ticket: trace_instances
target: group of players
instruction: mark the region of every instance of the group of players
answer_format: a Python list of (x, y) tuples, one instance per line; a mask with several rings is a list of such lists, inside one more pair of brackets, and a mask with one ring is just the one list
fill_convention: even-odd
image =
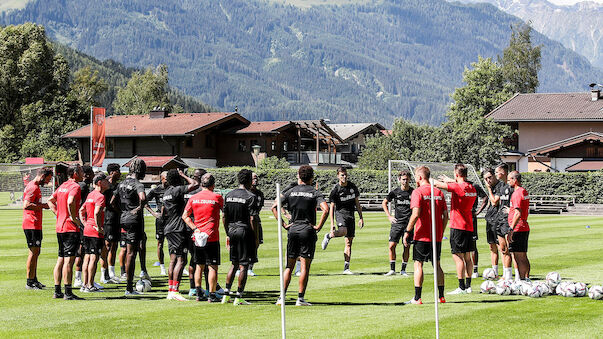
[[(128, 176), (120, 182), (119, 164), (110, 164), (107, 168), (108, 176), (101, 172), (94, 174), (78, 165), (70, 166), (67, 172), (69, 179), (58, 188), (47, 203), (42, 203), (40, 187), (52, 179), (52, 170), (43, 167), (25, 189), (23, 226), (30, 251), (27, 263), (27, 289), (41, 289), (45, 286), (37, 280), (36, 269), (42, 241), (42, 209), (51, 209), (57, 217), (56, 228), (59, 251), (54, 273), (55, 290), (54, 297), (68, 300), (81, 299), (72, 291), (72, 271), (76, 261), (81, 260), (82, 292), (98, 292), (101, 286), (94, 282), (98, 261), (101, 260), (101, 283), (126, 281), (126, 297), (139, 294), (133, 285), (136, 256), (140, 253), (142, 278), (149, 279), (144, 266), (146, 242), (143, 215), (145, 206), (156, 219), (156, 232), (158, 256), (162, 272), (168, 275), (168, 299), (187, 301), (178, 291), (184, 271), (190, 276), (190, 295), (196, 295), (198, 301), (229, 302), (232, 296), (234, 305), (246, 305), (243, 295), (248, 275), (254, 275), (252, 268), (257, 259), (257, 248), (263, 240), (259, 213), (264, 204), (264, 195), (257, 189), (258, 179), (256, 174), (243, 168), (237, 175), (239, 187), (222, 196), (214, 192), (216, 178), (202, 170), (196, 170), (191, 178), (176, 169), (161, 173), (161, 183), (146, 195), (141, 180), (146, 172), (146, 164), (139, 158), (131, 162)], [(512, 263), (516, 263), (516, 276), (526, 279), (530, 273), (527, 257), (529, 195), (521, 186), (521, 176), (517, 171), (509, 174), (505, 164), (483, 172), (488, 192), (480, 209), (476, 211), (479, 186), (467, 181), (467, 167), (458, 163), (455, 167), (455, 178), (440, 177), (434, 185), (437, 269), (439, 273), (439, 301), (444, 302), (444, 277), (439, 262), (443, 233), (449, 219), (445, 198), (440, 188), (451, 192), (450, 227), (450, 241), (460, 286), (449, 294), (471, 293), (471, 277), (476, 275), (476, 215), (487, 206), (487, 238), (491, 246), (493, 267), (497, 272), (498, 250), (503, 254), (503, 278), (511, 279)], [(337, 170), (338, 182), (329, 195), (329, 206), (321, 193), (313, 186), (314, 172), (311, 166), (300, 166), (296, 181), (284, 189), (280, 197), (283, 209), (278, 211), (276, 200), (271, 209), (275, 217), (284, 211), (283, 226), (288, 232), (287, 263), (284, 272), (286, 290), (297, 262), (300, 268), (297, 306), (311, 305), (304, 298), (319, 231), (330, 216), (331, 228), (322, 239), (322, 250), (326, 249), (331, 239), (345, 236), (344, 274), (353, 274), (350, 269), (351, 250), (356, 228), (355, 213), (359, 214), (358, 228), (364, 226), (358, 188), (348, 179), (347, 170), (342, 167)], [(398, 174), (399, 187), (390, 192), (383, 202), (383, 209), (391, 223), (389, 242), (390, 271), (386, 275), (395, 275), (396, 247), (402, 238), (404, 250), (401, 274), (406, 275), (411, 243), (413, 247), (415, 297), (409, 303), (420, 304), (423, 279), (423, 262), (432, 261), (430, 169), (423, 166), (415, 170), (416, 189), (410, 187), (411, 173), (403, 171)], [(221, 211), (231, 264), (223, 289), (217, 282), (220, 254), (219, 231)], [(118, 242), (122, 248), (120, 255), (121, 277), (115, 275), (114, 267)], [(165, 238), (168, 243), (170, 263), (166, 273), (163, 261), (163, 243)], [(146, 203), (151, 200), (156, 200), (157, 211), (150, 209)], [(388, 203), (394, 204), (394, 217), (390, 213)], [(236, 291), (231, 289), (237, 275), (238, 283)], [(190, 266), (186, 269), (187, 254), (191, 254)], [(317, 207), (322, 213), (317, 223)], [(204, 274), (206, 291), (201, 287)], [(87, 188), (87, 181), (93, 185), (91, 190)]]

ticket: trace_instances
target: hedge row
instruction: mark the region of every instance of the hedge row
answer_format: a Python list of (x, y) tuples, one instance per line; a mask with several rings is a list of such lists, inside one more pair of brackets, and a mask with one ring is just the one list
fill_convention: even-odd
[[(522, 173), (523, 185), (532, 195), (574, 195), (577, 203), (596, 203), (603, 204), (603, 172), (577, 173), (554, 173), (542, 172), (540, 173)], [(388, 188), (387, 171), (373, 170), (349, 169), (350, 180), (356, 184), (361, 192), (368, 193), (386, 193)], [(260, 181), (259, 187), (264, 193), (267, 199), (275, 199), (275, 183), (280, 183), (284, 188), (288, 183), (296, 181), (296, 169), (276, 169), (274, 170), (257, 170)], [(241, 168), (220, 168), (209, 170), (216, 178), (216, 188), (221, 189), (229, 189), (237, 186), (236, 175)], [(326, 196), (337, 182), (335, 170), (315, 170), (315, 180), (318, 184), (318, 187)]]

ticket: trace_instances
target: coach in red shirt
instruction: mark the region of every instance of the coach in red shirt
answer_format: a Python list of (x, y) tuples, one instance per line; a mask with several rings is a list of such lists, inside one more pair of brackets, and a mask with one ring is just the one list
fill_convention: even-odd
[(529, 192), (521, 186), (521, 174), (515, 170), (509, 174), (508, 183), (514, 190), (511, 197), (508, 218), (508, 222), (510, 227), (510, 231), (507, 235), (509, 245), (509, 249), (518, 267), (520, 279), (524, 280), (529, 277), (530, 267), (530, 263), (527, 256), (529, 232), (530, 230), (527, 219), (529, 214)]
[[(202, 285), (202, 277), (205, 266), (209, 266), (208, 283), (209, 281), (209, 302), (220, 302), (221, 300), (216, 295), (218, 267), (220, 263), (219, 229), (220, 211), (223, 209), (224, 201), (222, 196), (213, 192), (215, 187), (215, 179), (212, 174), (206, 173), (201, 178), (201, 183), (202, 191), (195, 194), (189, 199), (186, 206), (182, 217), (186, 223), (194, 232), (195, 237), (202, 233), (206, 233), (208, 237), (205, 246), (200, 247), (195, 244), (195, 250), (193, 254), (196, 263), (195, 278), (194, 276), (197, 294), (197, 301), (201, 301)], [(194, 217), (194, 223), (191, 219), (191, 213)]]
[(40, 185), (46, 185), (52, 179), (53, 173), (52, 169), (46, 167), (38, 169), (36, 177), (26, 185), (23, 195), (23, 218), (22, 227), (24, 231), (29, 251), (26, 267), (27, 276), (26, 289), (41, 289), (46, 287), (37, 280), (37, 263), (41, 248), (42, 236), (42, 210), (50, 208), (47, 203), (42, 203), (42, 197)]
[[(80, 244), (80, 234), (79, 230), (84, 226), (80, 220), (78, 214), (81, 197), (81, 189), (78, 183), (83, 180), (83, 171), (81, 165), (70, 165), (67, 170), (68, 180), (59, 186), (48, 201), (48, 205), (57, 218), (56, 225), (56, 229), (58, 244), (58, 258), (54, 270), (55, 292), (53, 298), (63, 298), (66, 300), (72, 300), (81, 299), (73, 294), (71, 287), (74, 261)], [(65, 294), (61, 293), (61, 278), (65, 285)]]
[(467, 167), (463, 164), (459, 163), (455, 165), (454, 174), (455, 178), (454, 181), (446, 177), (441, 177), (442, 181), (436, 181), (435, 186), (439, 188), (444, 189), (451, 193), (450, 230), (450, 240), (451, 250), (456, 267), (459, 287), (448, 294), (460, 294), (471, 293), (471, 274), (473, 270), (473, 263), (470, 252), (475, 251), (473, 239), (473, 217), (472, 208), (477, 196), (476, 189), (471, 183), (467, 182)]
[[(403, 240), (404, 246), (408, 246), (408, 242), (410, 235), (414, 228), (414, 241), (413, 252), (415, 297), (408, 302), (414, 304), (422, 304), (421, 298), (422, 288), (422, 284), (424, 279), (423, 270), (423, 263), (427, 261), (432, 261), (433, 252), (432, 239), (432, 229), (431, 224), (432, 220), (431, 205), (431, 185), (429, 184), (430, 172), (429, 167), (421, 166), (415, 170), (416, 187), (411, 196), (411, 205), (412, 213)], [(439, 302), (443, 303), (446, 302), (444, 296), (444, 274), (440, 265), (441, 245), (444, 230), (448, 221), (448, 214), (444, 194), (438, 189), (434, 187), (436, 242), (436, 258), (437, 262), (435, 266), (438, 272), (438, 278)]]

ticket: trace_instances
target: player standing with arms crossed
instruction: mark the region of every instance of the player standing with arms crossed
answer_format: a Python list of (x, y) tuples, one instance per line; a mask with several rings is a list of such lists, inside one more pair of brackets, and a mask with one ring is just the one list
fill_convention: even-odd
[(471, 276), (473, 269), (473, 262), (471, 257), (471, 253), (474, 249), (473, 234), (473, 216), (472, 209), (477, 196), (476, 191), (473, 185), (467, 182), (467, 167), (460, 163), (455, 165), (454, 175), (455, 175), (454, 183), (450, 178), (444, 177), (439, 178), (444, 181), (434, 181), (437, 188), (444, 189), (451, 193), (450, 230), (450, 241), (451, 251), (455, 262), (459, 287), (448, 294), (460, 294), (471, 293)]
[[(299, 282), (298, 299), (297, 297), (296, 306), (312, 306), (304, 298), (309, 278), (309, 273), (312, 260), (314, 256), (317, 238), (316, 234), (320, 231), (328, 216), (329, 208), (321, 192), (317, 190), (312, 186), (314, 175), (313, 168), (307, 165), (301, 165), (298, 171), (298, 184), (284, 193), (281, 199), (283, 206), (286, 206), (291, 215), (288, 226), (283, 220), (283, 227), (288, 231), (287, 254), (287, 264), (283, 273), (284, 277), (284, 284), (285, 294), (291, 280), (291, 274), (299, 257), (301, 264), (301, 271)], [(319, 205), (322, 212), (320, 221), (316, 224), (316, 209)], [(272, 206), (273, 215), (278, 219), (278, 207), (276, 203)], [(284, 301), (279, 298), (275, 304), (279, 305)]]
[(156, 218), (155, 222), (157, 246), (157, 255), (160, 268), (160, 275), (167, 275), (164, 263), (164, 255), (163, 248), (165, 237), (164, 231), (165, 225), (165, 220), (162, 207), (162, 198), (168, 186), (167, 181), (167, 171), (160, 172), (160, 184), (150, 190), (146, 200), (151, 201), (155, 200), (157, 211), (155, 211), (147, 204), (146, 209)]
[(486, 184), (488, 205), (485, 218), (486, 222), (486, 231), (487, 241), (490, 247), (491, 261), (492, 268), (498, 278), (498, 263), (499, 259), (498, 248), (497, 230), (498, 207), (497, 208), (498, 200), (494, 194), (495, 188), (499, 183), (492, 168), (487, 168), (482, 175)]
[(529, 193), (521, 185), (521, 173), (514, 171), (509, 174), (509, 186), (514, 190), (511, 197), (508, 218), (510, 229), (507, 238), (509, 245), (509, 250), (512, 254), (518, 268), (520, 280), (525, 280), (529, 278), (530, 268), (530, 263), (527, 256), (529, 232), (530, 228), (527, 220), (529, 213)]
[(24, 190), (23, 197), (23, 220), (22, 225), (29, 251), (26, 267), (27, 282), (26, 283), (26, 289), (42, 289), (46, 286), (40, 283), (37, 279), (37, 264), (41, 248), (42, 238), (43, 240), (42, 225), (43, 209), (49, 209), (48, 203), (42, 203), (42, 196), (40, 187), (49, 183), (53, 176), (53, 171), (49, 168), (45, 167), (37, 170), (37, 175), (32, 181), (28, 182)]
[(238, 268), (240, 272), (238, 279), (238, 287), (233, 304), (236, 306), (251, 304), (242, 298), (247, 278), (248, 265), (257, 261), (257, 254), (256, 250), (258, 245), (257, 233), (255, 229), (256, 224), (255, 219), (259, 215), (257, 197), (250, 190), (252, 179), (252, 172), (246, 169), (242, 169), (237, 176), (239, 184), (239, 188), (233, 190), (226, 194), (223, 217), (224, 219), (224, 226), (227, 236), (227, 245), (230, 250), (230, 258), (232, 265), (227, 274), (226, 280), (225, 293), (221, 303), (227, 303), (230, 298), (232, 284), (235, 277), (235, 272)]
[[(80, 245), (76, 257), (74, 266), (75, 268), (75, 280), (73, 284), (73, 288), (78, 288), (83, 286), (82, 275), (82, 268), (83, 260), (85, 255), (84, 242), (84, 236), (83, 234), (84, 230), (83, 227), (80, 231)], [(84, 179), (79, 183), (81, 190), (81, 200), (82, 204), (86, 201), (88, 194), (94, 189), (91, 187), (93, 180), (94, 176), (94, 172), (91, 166), (87, 165), (83, 165), (82, 169), (84, 173)]]
[[(396, 249), (397, 245), (404, 233), (408, 224), (412, 211), (410, 207), (411, 197), (413, 190), (409, 184), (411, 179), (409, 171), (400, 171), (398, 174), (398, 180), (400, 187), (395, 189), (388, 193), (387, 197), (382, 201), (382, 208), (391, 224), (388, 249), (389, 249), (390, 270), (384, 276), (390, 276), (395, 274), (396, 256)], [(407, 276), (406, 269), (408, 262), (410, 249), (410, 245), (413, 240), (412, 233), (410, 233), (407, 246), (403, 244), (403, 261), (400, 273), (403, 276)], [(395, 216), (391, 216), (388, 206), (390, 202), (394, 203)]]
[[(343, 274), (348, 275), (354, 274), (349, 270), (351, 255), (351, 250), (356, 228), (354, 215), (354, 211), (358, 210), (359, 218), (358, 226), (362, 229), (364, 225), (361, 207), (359, 201), (360, 194), (355, 184), (349, 181), (347, 171), (345, 167), (339, 167), (337, 170), (338, 182), (332, 190), (329, 197), (330, 203), (330, 209), (331, 229), (329, 233), (326, 233), (322, 242), (322, 250), (326, 249), (331, 238), (336, 237), (345, 237), (344, 258), (344, 267)], [(336, 231), (335, 227), (336, 223), (338, 227)]]
[(84, 237), (83, 245), (85, 253), (82, 268), (83, 284), (81, 290), (83, 292), (99, 292), (101, 290), (94, 286), (94, 280), (97, 268), (97, 264), (100, 256), (105, 251), (104, 240), (104, 230), (103, 226), (105, 210), (105, 200), (104, 191), (108, 189), (109, 183), (105, 174), (101, 172), (93, 178), (94, 190), (89, 193), (79, 212), (80, 220), (85, 220)]
[[(57, 217), (56, 226), (58, 245), (58, 258), (54, 270), (54, 274), (55, 290), (53, 298), (63, 298), (66, 300), (77, 300), (82, 299), (72, 293), (72, 289), (73, 267), (78, 248), (80, 244), (80, 229), (83, 225), (78, 216), (78, 212), (81, 200), (81, 189), (79, 183), (83, 178), (83, 171), (81, 165), (70, 165), (67, 170), (67, 176), (70, 178), (60, 186), (57, 189), (49, 199), (48, 204), (50, 208)], [(61, 279), (65, 286), (65, 293), (61, 293)]]
[(432, 244), (432, 229), (431, 224), (432, 220), (431, 205), (431, 185), (429, 184), (430, 172), (429, 168), (425, 166), (420, 166), (415, 171), (415, 177), (417, 188), (413, 190), (411, 197), (411, 205), (412, 213), (403, 240), (405, 246), (409, 246), (410, 233), (414, 231), (413, 262), (414, 260), (414, 276), (415, 296), (407, 303), (412, 304), (421, 304), (422, 286), (424, 278), (423, 269), (423, 263), (427, 261), (433, 261), (433, 249), (436, 253), (436, 264), (432, 264), (437, 272), (438, 277), (437, 281), (438, 285), (439, 298), (438, 302), (442, 303), (446, 302), (444, 295), (444, 274), (440, 264), (441, 248), (441, 244), (444, 230), (448, 221), (448, 213), (444, 195), (440, 190), (434, 187), (436, 246), (434, 250)]
[(503, 274), (502, 279), (507, 280), (512, 280), (513, 271), (512, 264), (512, 257), (510, 253), (507, 238), (510, 229), (508, 219), (508, 209), (510, 205), (510, 198), (513, 192), (511, 187), (507, 184), (508, 165), (502, 164), (495, 168), (495, 175), (499, 183), (494, 189), (494, 197), (498, 204), (497, 237), (499, 245), (499, 249), (503, 257), (502, 261), (503, 265)]
[(110, 282), (114, 283), (118, 283), (119, 279), (115, 274), (115, 265), (116, 253), (120, 237), (120, 231), (119, 218), (120, 216), (119, 205), (116, 193), (117, 182), (121, 176), (120, 167), (117, 163), (112, 163), (107, 165), (107, 169), (109, 186), (103, 193), (106, 206), (105, 210), (104, 231), (104, 236), (106, 251), (106, 257), (101, 257), (101, 282), (106, 283)]
[[(220, 213), (224, 205), (224, 201), (221, 195), (213, 192), (215, 187), (215, 178), (210, 173), (206, 173), (201, 178), (201, 183), (202, 191), (192, 196), (188, 201), (182, 216), (182, 218), (188, 226), (196, 234), (205, 233), (207, 236), (206, 244), (202, 247), (195, 245), (195, 251), (193, 255), (195, 258), (196, 268), (194, 277), (196, 286), (196, 291), (197, 301), (201, 301), (204, 297), (201, 283), (206, 265), (210, 268), (207, 276), (209, 295), (208, 302), (212, 303), (222, 301), (216, 296), (218, 268), (221, 262), (220, 257), (219, 233)], [(194, 222), (191, 218), (191, 213), (194, 217)]]
[[(258, 175), (254, 172), (252, 175), (252, 184), (250, 190), (252, 193), (256, 195), (257, 199), (257, 204), (258, 216), (254, 219), (256, 223), (255, 229), (257, 233), (258, 240), (256, 254), (260, 244), (263, 244), (263, 231), (261, 221), (259, 214), (265, 203), (265, 199), (264, 195), (262, 191), (258, 189), (259, 179)], [(253, 270), (254, 263), (250, 263), (248, 271), (248, 276), (256, 276)]]

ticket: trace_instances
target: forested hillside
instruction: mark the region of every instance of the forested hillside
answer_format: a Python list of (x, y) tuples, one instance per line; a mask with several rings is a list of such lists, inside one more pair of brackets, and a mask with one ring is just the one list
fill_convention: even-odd
[[(170, 72), (170, 84), (220, 110), (232, 110), (236, 105), (244, 115), (253, 120), (328, 118), (335, 122), (378, 121), (390, 127), (395, 116), (433, 124), (442, 123), (450, 95), (460, 84), (462, 70), (481, 55), (488, 58), (498, 55), (508, 42), (511, 24), (519, 20), (489, 5), (465, 5), (437, 0), (388, 0), (371, 3), (303, 8), (261, 1), (182, 0), (178, 1), (140, 0), (134, 1), (47, 0), (30, 2), (25, 9), (5, 12), (0, 19), (5, 24), (33, 21), (45, 25), (49, 35), (58, 41), (103, 60), (111, 58), (131, 67), (146, 67), (166, 63)], [(587, 91), (587, 84), (603, 77), (602, 71), (592, 68), (587, 59), (536, 33), (533, 42), (543, 45), (539, 92)]]

